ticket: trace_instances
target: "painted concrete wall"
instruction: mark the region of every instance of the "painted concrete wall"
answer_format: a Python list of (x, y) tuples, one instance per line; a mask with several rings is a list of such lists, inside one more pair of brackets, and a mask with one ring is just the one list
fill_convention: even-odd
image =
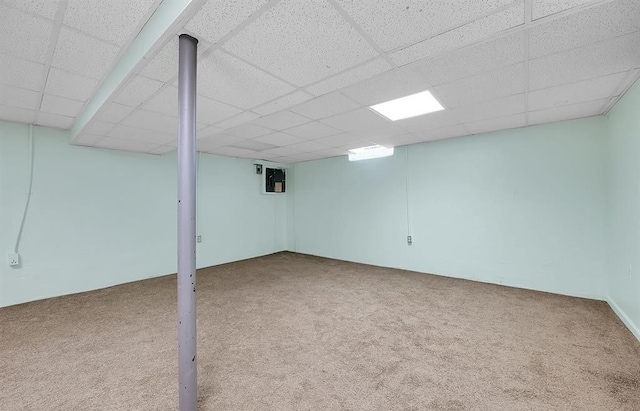
[[(0, 123), (0, 253), (0, 306), (93, 289), (176, 272), (176, 155), (155, 156), (73, 146), (68, 145), (68, 133), (34, 127), (35, 152), (32, 197), (19, 250), (22, 257), (22, 267), (9, 268), (6, 255), (13, 250), (27, 191), (28, 127), (23, 125)], [(280, 196), (260, 194), (260, 176), (256, 175), (251, 161), (202, 154), (199, 163), (198, 232), (204, 240), (197, 247), (198, 268), (281, 251), (287, 248), (287, 194)]]
[(636, 83), (615, 106), (609, 115), (608, 128), (608, 222), (609, 228), (608, 247), (608, 289), (609, 303), (632, 331), (640, 340), (640, 81)]
[[(604, 163), (606, 118), (598, 117), (396, 148), (395, 155), (387, 158), (349, 163), (346, 156), (295, 164), (294, 205), (295, 251), (335, 258), (559, 293), (605, 299), (605, 253), (604, 249), (605, 183)], [(406, 240), (409, 228), (414, 244), (408, 247)]]

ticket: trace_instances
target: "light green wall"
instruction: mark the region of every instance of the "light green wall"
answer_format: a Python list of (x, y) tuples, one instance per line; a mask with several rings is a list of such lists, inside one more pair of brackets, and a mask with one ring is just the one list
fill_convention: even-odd
[(609, 228), (608, 289), (609, 303), (632, 331), (640, 340), (640, 81), (635, 84), (616, 105), (610, 113), (608, 124), (608, 218)]
[[(92, 289), (176, 272), (176, 155), (156, 156), (74, 146), (69, 145), (68, 133), (34, 127), (35, 151), (33, 193), (20, 248), (23, 263), (21, 268), (9, 268), (6, 256), (12, 249), (19, 226), (27, 188), (28, 126), (6, 123), (0, 123), (0, 270), (0, 306)], [(279, 196), (260, 194), (260, 176), (256, 175), (251, 161), (202, 154), (200, 158), (198, 232), (204, 239), (197, 247), (198, 268), (280, 251), (287, 248), (287, 194)]]
[[(592, 118), (400, 147), (391, 158), (349, 163), (345, 157), (300, 163), (288, 169), (288, 193), (280, 196), (260, 194), (260, 181), (250, 161), (202, 154), (199, 158), (198, 232), (205, 240), (197, 246), (199, 268), (288, 249), (316, 255), (560, 293), (608, 300), (630, 329), (640, 337), (640, 83), (635, 85), (613, 109), (609, 118)], [(0, 122), (0, 259), (0, 306), (92, 289), (174, 272), (176, 265), (176, 155), (152, 156), (68, 145), (68, 133), (36, 127), (33, 195), (20, 249), (24, 265), (14, 270), (5, 263), (17, 233), (27, 187), (27, 126)], [(405, 244), (409, 229), (414, 240), (412, 247)]]
[[(606, 118), (593, 118), (439, 141), (397, 148), (393, 157), (351, 163), (341, 157), (295, 164), (294, 208), (295, 250), (303, 253), (559, 293), (605, 299), (604, 260), (605, 185), (604, 162)], [(406, 245), (407, 227), (407, 175), (412, 246)]]

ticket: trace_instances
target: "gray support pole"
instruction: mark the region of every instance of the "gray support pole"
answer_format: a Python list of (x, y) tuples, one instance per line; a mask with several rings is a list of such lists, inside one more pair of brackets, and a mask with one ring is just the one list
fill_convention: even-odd
[(195, 250), (196, 240), (196, 223), (195, 219), (196, 201), (196, 95), (197, 39), (184, 34), (179, 36), (179, 63), (178, 84), (179, 118), (178, 155), (178, 269), (177, 273), (178, 293), (178, 317), (179, 411), (196, 411), (197, 403), (196, 320), (196, 274), (195, 270), (196, 260)]

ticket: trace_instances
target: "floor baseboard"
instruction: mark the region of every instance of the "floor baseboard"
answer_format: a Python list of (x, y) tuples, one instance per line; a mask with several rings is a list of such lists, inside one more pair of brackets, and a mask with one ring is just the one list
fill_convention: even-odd
[(640, 341), (640, 328), (634, 324), (632, 320), (628, 316), (610, 297), (607, 297), (606, 301), (619, 318), (638, 340)]

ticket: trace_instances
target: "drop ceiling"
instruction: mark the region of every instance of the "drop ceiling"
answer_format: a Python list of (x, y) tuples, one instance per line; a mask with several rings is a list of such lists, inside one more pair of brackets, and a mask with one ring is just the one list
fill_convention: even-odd
[[(290, 163), (342, 155), (352, 148), (375, 144), (396, 146), (605, 114), (640, 75), (640, 1), (636, 0), (426, 0), (422, 1), (276, 0), (171, 0), (182, 7), (169, 8), (167, 0), (110, 1), (84, 0), (0, 0), (0, 119), (69, 130), (72, 144), (161, 155), (175, 150), (177, 139), (177, 35), (186, 33), (198, 38), (198, 150), (213, 154)], [(368, 106), (429, 89), (446, 110), (393, 123), (369, 110)], [(159, 32), (149, 35), (161, 17), (170, 22)]]

